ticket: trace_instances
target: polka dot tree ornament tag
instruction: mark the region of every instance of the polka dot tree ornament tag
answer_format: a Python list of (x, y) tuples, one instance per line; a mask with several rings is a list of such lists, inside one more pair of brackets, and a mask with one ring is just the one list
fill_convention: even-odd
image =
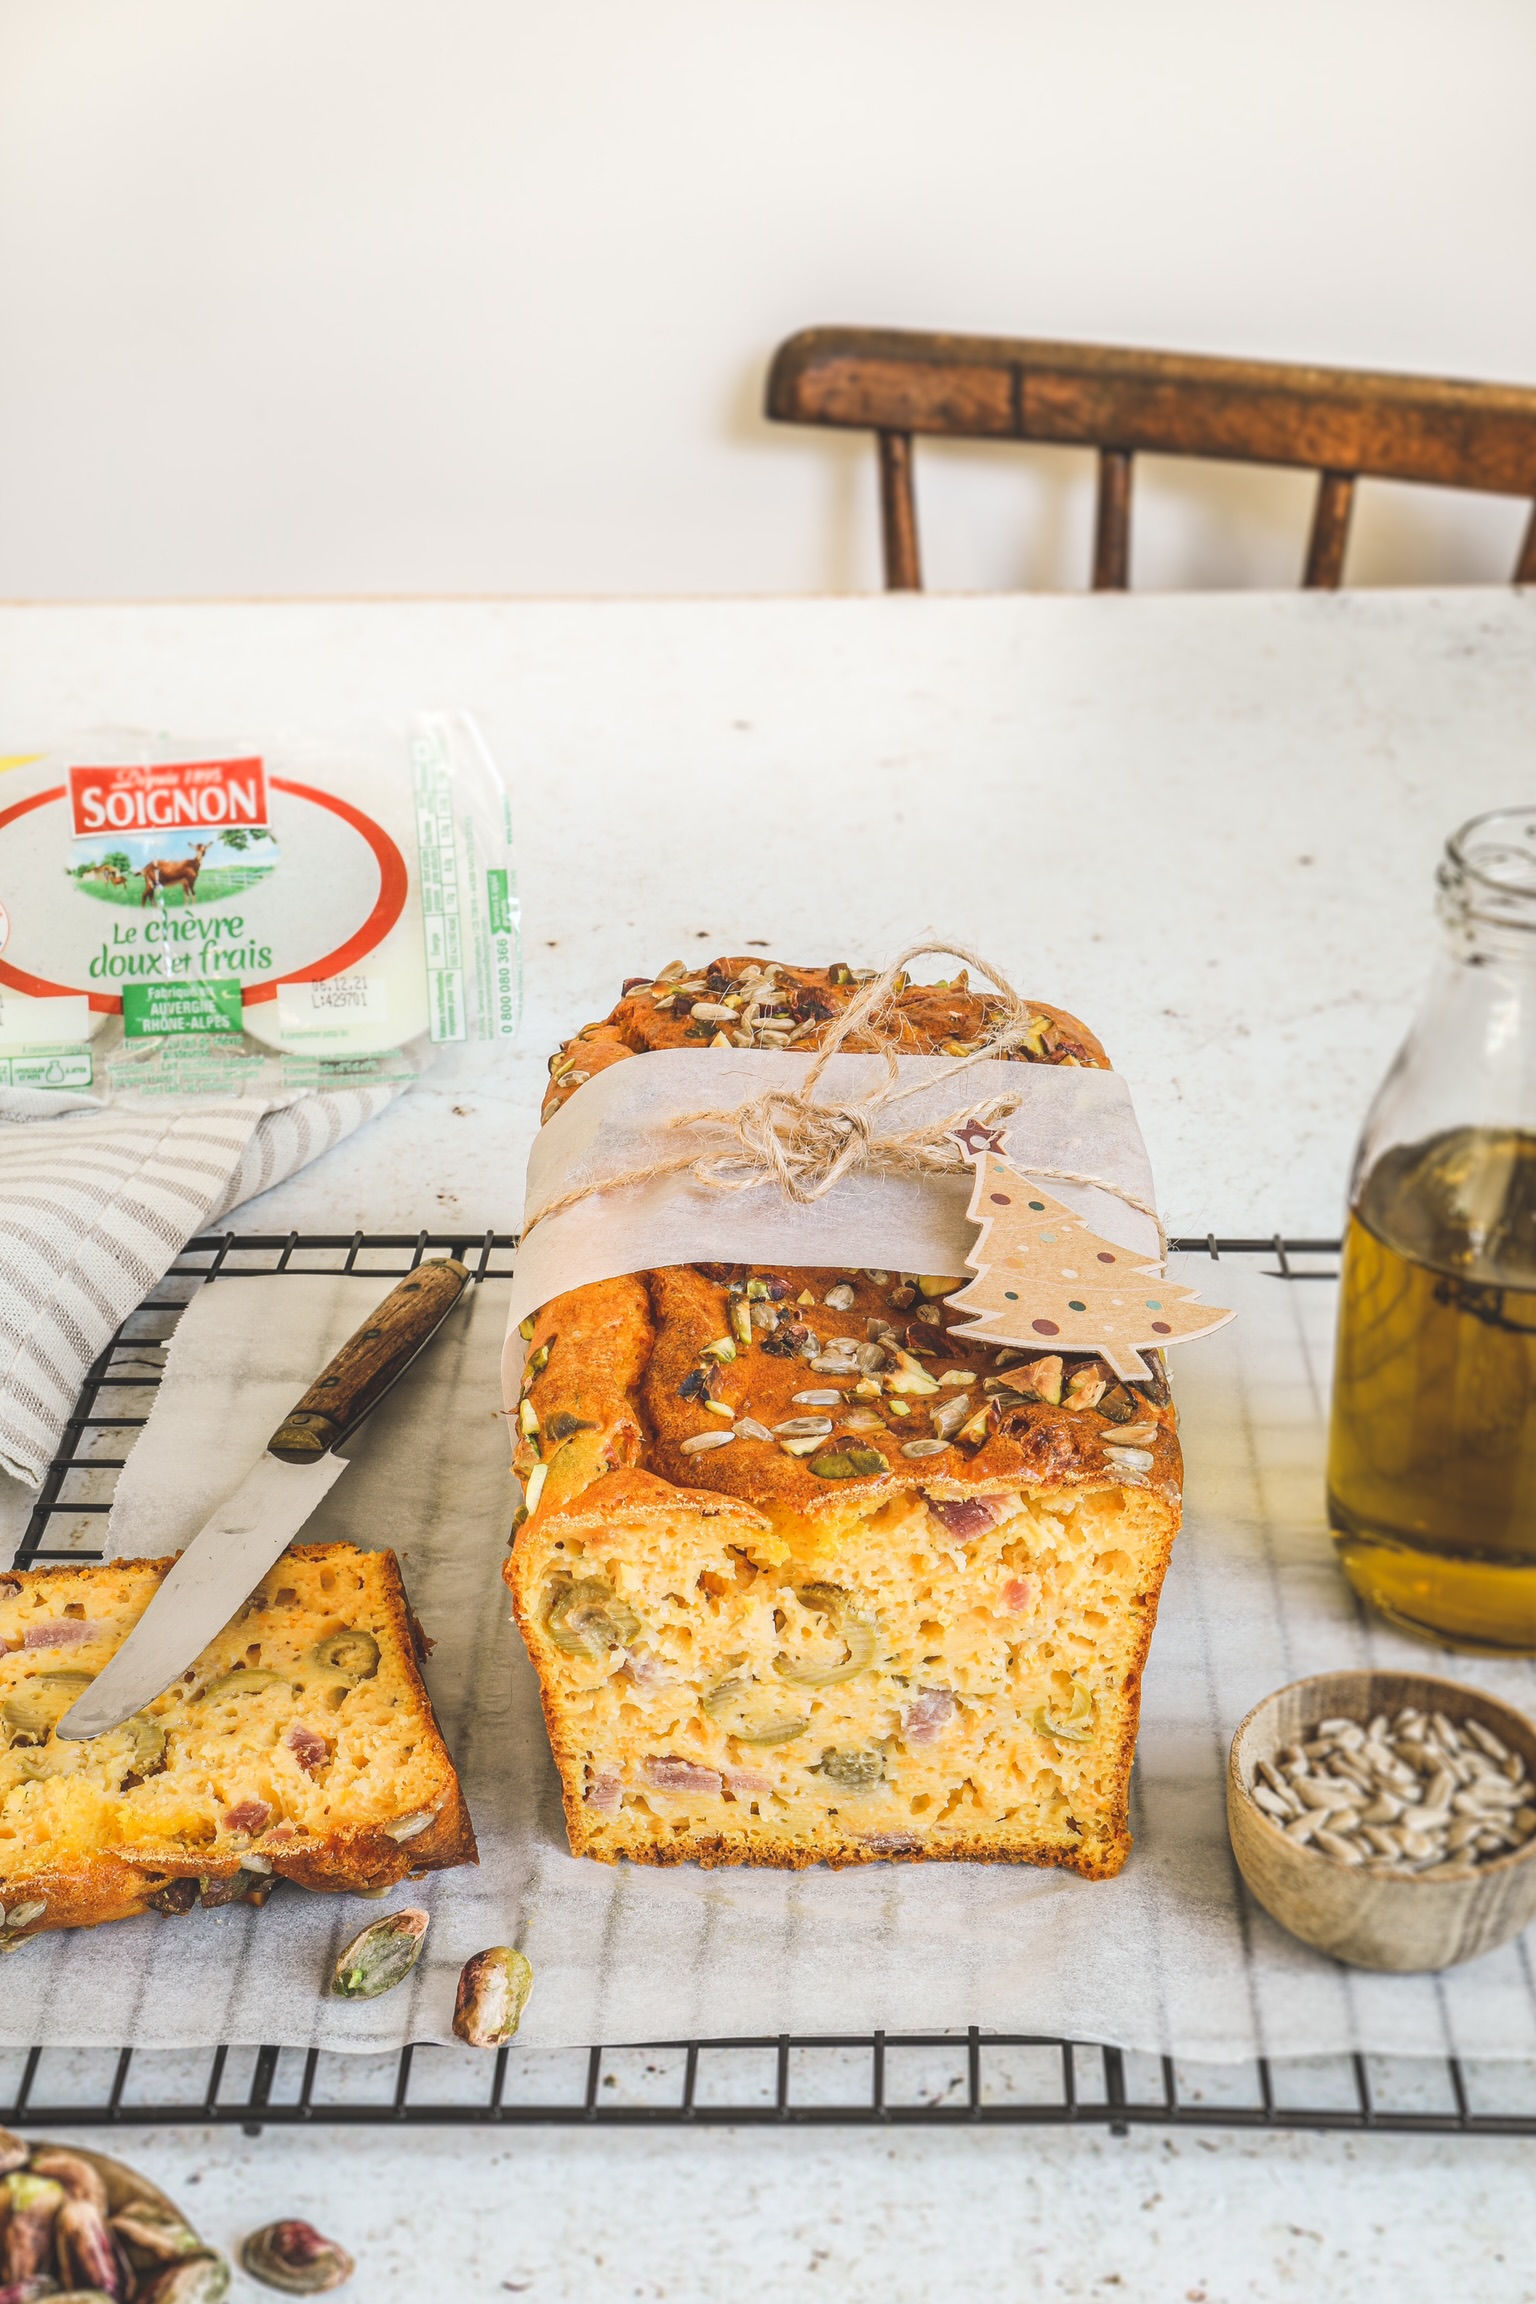
[(1213, 1332), (1232, 1318), (1233, 1312), (1199, 1303), (1196, 1291), (1163, 1277), (1156, 1263), (1093, 1232), (1082, 1218), (1009, 1163), (1000, 1150), (1000, 1132), (975, 1128), (960, 1136), (977, 1169), (967, 1216), (981, 1228), (966, 1261), (976, 1277), (948, 1300), (953, 1309), (971, 1315), (972, 1325), (954, 1333), (996, 1344), (1072, 1353), (1098, 1353), (1122, 1380), (1150, 1376), (1138, 1348), (1160, 1348)]

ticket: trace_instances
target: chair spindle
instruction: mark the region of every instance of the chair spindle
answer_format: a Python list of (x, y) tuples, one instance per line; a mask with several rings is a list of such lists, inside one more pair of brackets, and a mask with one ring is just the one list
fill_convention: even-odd
[(1107, 447), (1100, 452), (1098, 492), (1097, 496), (1093, 585), (1094, 591), (1127, 589), (1129, 581), (1130, 509), (1132, 452)]
[(1355, 488), (1354, 474), (1326, 469), (1319, 474), (1319, 483), (1303, 578), (1303, 588), (1336, 589), (1341, 583)]
[(922, 580), (913, 477), (912, 439), (910, 433), (881, 430), (878, 434), (880, 497), (886, 588), (890, 590), (921, 590)]

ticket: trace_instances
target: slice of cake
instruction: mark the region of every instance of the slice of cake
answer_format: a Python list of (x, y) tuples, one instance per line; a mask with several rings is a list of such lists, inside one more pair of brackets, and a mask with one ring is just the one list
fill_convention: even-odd
[(130, 1633), (172, 1561), (119, 1561), (0, 1572), (0, 1948), (49, 1929), (91, 1925), (146, 1910), (186, 1911), (193, 1903), (262, 1902), (280, 1876), (325, 1893), (373, 1888), (477, 1858), (470, 1821), (418, 1668), (418, 1633), (393, 1554), (333, 1544), (286, 1552), (228, 1626), (174, 1686), (118, 1729), (85, 1742), (61, 1742), (53, 1732), (59, 1718)]
[[(882, 1857), (1006, 1858), (1110, 1876), (1128, 1854), (1127, 1795), (1143, 1668), (1180, 1507), (1181, 1457), (1165, 1374), (1126, 1386), (1100, 1360), (966, 1344), (944, 1300), (965, 1283), (956, 1276), (746, 1266), (673, 1268), (600, 1283), (555, 1299), (530, 1322), (516, 1464), (530, 1502), (505, 1573), (539, 1677), (574, 1851), (611, 1860), (842, 1864)], [(858, 986), (848, 970), (793, 969), (725, 959), (699, 975), (631, 985), (613, 1012), (554, 1059), (550, 1110), (595, 1070), (653, 1047), (706, 1046), (730, 1011), (734, 1043), (809, 1047)], [(905, 988), (897, 1001), (901, 1047), (916, 1053), (973, 1049), (990, 1022), (989, 1000), (961, 986)], [(1102, 1048), (1073, 1018), (1039, 1008), (1024, 1060), (1106, 1066)]]

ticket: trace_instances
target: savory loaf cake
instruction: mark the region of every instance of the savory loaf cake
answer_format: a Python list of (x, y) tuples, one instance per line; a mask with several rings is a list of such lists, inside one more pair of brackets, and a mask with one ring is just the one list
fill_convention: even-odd
[(194, 1903), (262, 1902), (279, 1876), (321, 1892), (370, 1889), (476, 1858), (471, 1825), (417, 1665), (419, 1635), (392, 1554), (337, 1544), (294, 1548), (279, 1560), (236, 1617), (173, 1687), (118, 1729), (84, 1742), (60, 1742), (53, 1726), (131, 1630), (171, 1565), (170, 1559), (70, 1564), (0, 1575), (0, 1949), (48, 1929), (87, 1926), (154, 1908), (183, 1913)]
[[(505, 1574), (542, 1689), (573, 1851), (612, 1860), (840, 1864), (884, 1857), (1002, 1858), (1112, 1875), (1128, 1854), (1127, 1795), (1143, 1667), (1180, 1507), (1181, 1459), (1165, 1372), (1126, 1386), (1098, 1359), (967, 1344), (945, 1302), (961, 1278), (900, 1272), (695, 1265), (584, 1286), (545, 1305), (526, 1326), (516, 1464), (528, 1499)], [(864, 981), (846, 967), (812, 970), (731, 959), (630, 984), (609, 1018), (568, 1043), (553, 1062), (549, 1112), (595, 1071), (653, 1048), (712, 1044), (811, 1047)], [(895, 1044), (912, 1053), (972, 1051), (988, 1028), (993, 1003), (960, 981), (896, 989)], [(1108, 1066), (1102, 1048), (1072, 1017), (1039, 1007), (1022, 1061)]]

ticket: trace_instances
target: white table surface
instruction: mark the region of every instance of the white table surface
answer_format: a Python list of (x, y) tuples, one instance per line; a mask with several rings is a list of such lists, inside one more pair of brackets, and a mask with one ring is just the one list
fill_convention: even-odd
[(112, 720), (230, 741), (457, 702), (478, 715), (513, 793), (525, 924), (527, 1009), (521, 1044), (476, 1079), (426, 1084), (372, 1129), (249, 1209), (252, 1222), (307, 1228), (514, 1225), (547, 1055), (556, 1038), (607, 1011), (625, 975), (757, 944), (789, 960), (875, 963), (918, 935), (953, 933), (998, 961), (1027, 993), (1071, 1007), (1097, 1030), (1135, 1090), (1166, 1215), (1176, 1231), (1332, 1230), (1361, 1112), (1399, 1037), (1433, 949), (1432, 872), (1445, 834), (1468, 814), (1536, 793), (1536, 593), (1472, 590), (1332, 595), (890, 597), (784, 601), (267, 604), (0, 609), (0, 753)]
[[(477, 712), (513, 790), (527, 946), (527, 1017), (521, 1044), (493, 1065), (420, 1087), (358, 1137), (239, 1214), (248, 1229), (513, 1227), (549, 1046), (608, 1007), (624, 975), (754, 944), (788, 959), (872, 964), (927, 931), (957, 934), (1096, 1027), (1132, 1083), (1174, 1230), (1329, 1232), (1336, 1225), (1352, 1140), (1432, 954), (1431, 875), (1444, 834), (1467, 815), (1536, 791), (1536, 595), (1469, 591), (1357, 595), (599, 603), (496, 602), (0, 609), (0, 753), (111, 721), (240, 738), (455, 702)], [(221, 2242), (274, 2215), (306, 2212), (356, 2247), (367, 2304), (420, 2299), (429, 2254), (435, 2294), (714, 2299), (759, 2291), (896, 2304), (953, 2293), (1201, 2304), (1326, 2294), (1339, 2304), (1531, 2298), (1530, 2145), (1398, 2138), (1017, 2134), (321, 2135), (124, 2135), (117, 2147), (187, 2200)]]

